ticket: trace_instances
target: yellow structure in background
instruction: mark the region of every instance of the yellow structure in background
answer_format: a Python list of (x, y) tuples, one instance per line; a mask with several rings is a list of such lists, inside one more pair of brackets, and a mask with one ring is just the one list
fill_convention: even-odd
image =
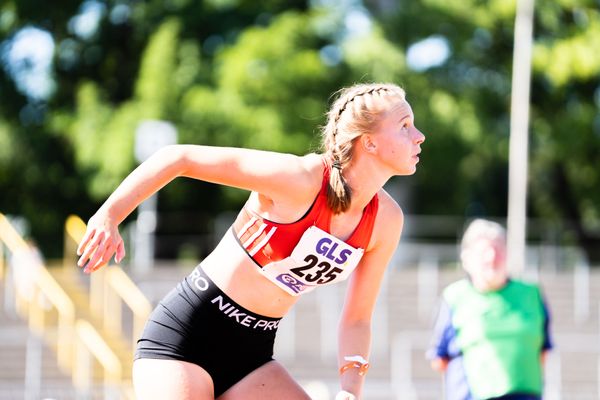
[[(79, 319), (76, 324), (76, 331), (79, 339), (76, 344), (75, 349), (75, 360), (81, 360), (82, 364), (89, 363), (89, 355), (93, 355), (103, 368), (105, 372), (104, 377), (105, 388), (117, 388), (121, 385), (129, 386), (128, 383), (123, 383), (123, 368), (119, 359), (102, 338), (94, 327), (87, 321)], [(91, 390), (91, 383), (93, 380), (93, 375), (90, 368), (75, 368), (73, 371), (73, 381), (76, 387), (83, 388), (87, 391)], [(125, 391), (130, 392), (130, 388), (126, 386)]]
[[(127, 345), (124, 349), (114, 345), (120, 341), (107, 339), (111, 335), (122, 337), (122, 309), (124, 303), (133, 313), (133, 326), (131, 334), (134, 342), (151, 310), (151, 304), (124, 271), (118, 267), (104, 268), (90, 276), (89, 303), (82, 305), (72, 299), (73, 294), (60, 284), (58, 278), (66, 276), (81, 276), (76, 266), (76, 248), (85, 231), (85, 223), (76, 216), (69, 217), (65, 225), (65, 250), (62, 275), (55, 268), (51, 273), (37, 254), (35, 249), (24, 240), (4, 215), (0, 213), (0, 280), (7, 281), (10, 274), (6, 261), (10, 255), (13, 278), (17, 278), (15, 272), (19, 274), (15, 287), (15, 307), (20, 316), (28, 321), (29, 327), (41, 337), (56, 351), (58, 364), (63, 371), (72, 376), (75, 388), (83, 393), (91, 391), (95, 381), (93, 363), (102, 366), (103, 386), (109, 398), (133, 398), (130, 377), (130, 365), (124, 365), (124, 359), (131, 361), (134, 346)], [(25, 282), (25, 286), (20, 286), (18, 280)], [(9, 253), (4, 254), (5, 247)]]
[[(73, 365), (72, 355), (73, 351), (72, 347), (75, 321), (75, 307), (67, 295), (50, 274), (42, 263), (34, 269), (29, 265), (14, 265), (14, 268), (30, 268), (29, 275), (31, 285), (27, 287), (31, 292), (26, 294), (18, 285), (15, 291), (17, 310), (21, 317), (28, 320), (30, 328), (40, 335), (44, 334), (46, 338), (54, 336), (49, 332), (52, 328), (46, 318), (49, 311), (46, 304), (49, 303), (58, 316), (57, 320), (55, 340), (51, 340), (51, 344), (56, 349), (59, 366), (67, 372)], [(18, 233), (3, 214), (0, 214), (0, 239), (8, 249), (14, 259), (26, 262), (35, 263), (36, 259), (33, 255), (33, 251), (27, 243)]]
[[(151, 303), (124, 271), (120, 267), (112, 265), (100, 269), (90, 275), (90, 309), (102, 317), (104, 329), (120, 333), (122, 329), (122, 305), (125, 304), (130, 310), (133, 316), (133, 326), (131, 334), (133, 341), (132, 349), (135, 348), (135, 343), (152, 309)], [(65, 266), (72, 269), (75, 264), (77, 244), (82, 240), (86, 230), (86, 225), (79, 217), (72, 215), (67, 219), (65, 226), (65, 260), (73, 258), (70, 263), (65, 262)]]

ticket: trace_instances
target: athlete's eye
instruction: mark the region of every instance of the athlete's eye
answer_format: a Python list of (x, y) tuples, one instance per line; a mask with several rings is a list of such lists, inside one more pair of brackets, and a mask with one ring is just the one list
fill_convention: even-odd
[(403, 117), (402, 119), (398, 121), (400, 129), (404, 131), (408, 130), (412, 125), (413, 120), (409, 117)]

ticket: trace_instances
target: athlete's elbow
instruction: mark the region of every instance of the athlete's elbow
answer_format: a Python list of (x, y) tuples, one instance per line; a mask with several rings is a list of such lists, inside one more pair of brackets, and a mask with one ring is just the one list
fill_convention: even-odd
[(174, 145), (169, 145), (165, 146), (159, 150), (161, 157), (172, 171), (175, 176), (183, 176), (189, 168), (189, 158), (187, 155), (187, 146), (183, 145), (176, 144)]

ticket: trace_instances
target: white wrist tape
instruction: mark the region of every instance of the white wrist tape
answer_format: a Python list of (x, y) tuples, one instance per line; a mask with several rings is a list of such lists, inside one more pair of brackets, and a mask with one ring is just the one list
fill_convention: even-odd
[(360, 355), (354, 355), (352, 356), (346, 356), (343, 358), (347, 361), (353, 362), (357, 362), (361, 364), (367, 364), (368, 362), (365, 358)]

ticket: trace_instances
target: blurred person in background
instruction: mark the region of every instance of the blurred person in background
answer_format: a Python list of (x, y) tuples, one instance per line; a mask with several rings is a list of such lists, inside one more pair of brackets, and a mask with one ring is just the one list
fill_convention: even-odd
[(279, 321), (302, 295), (321, 285), (332, 284), (350, 277), (339, 325), (339, 370), (341, 387), (336, 400), (360, 399), (369, 362), (372, 314), (385, 270), (397, 246), (403, 226), (403, 211), (382, 187), (388, 179), (397, 175), (413, 175), (425, 136), (415, 127), (414, 116), (403, 89), (393, 84), (359, 84), (340, 91), (328, 114), (328, 121), (323, 130), (323, 154), (294, 155), (245, 149), (184, 145), (168, 146), (158, 151), (129, 175), (88, 222), (87, 231), (78, 249), (79, 263), (89, 274), (106, 264), (114, 255), (116, 263), (123, 259), (125, 249), (117, 227), (140, 203), (175, 178), (181, 176), (249, 190), (249, 198), (230, 229), (210, 255), (167, 295), (151, 314), (138, 344), (133, 371), (134, 388), (139, 399), (309, 399), (304, 390), (273, 357), (273, 345)]
[(541, 399), (543, 388), (543, 366), (546, 352), (552, 348), (549, 332), (549, 313), (539, 286), (510, 278), (506, 267), (506, 231), (500, 224), (482, 219), (477, 219), (469, 224), (463, 236), (461, 246), (461, 262), (469, 277), (445, 287), (433, 335), (432, 344), (427, 354), (433, 369), (445, 374), (446, 400), (488, 399), (533, 400)]

